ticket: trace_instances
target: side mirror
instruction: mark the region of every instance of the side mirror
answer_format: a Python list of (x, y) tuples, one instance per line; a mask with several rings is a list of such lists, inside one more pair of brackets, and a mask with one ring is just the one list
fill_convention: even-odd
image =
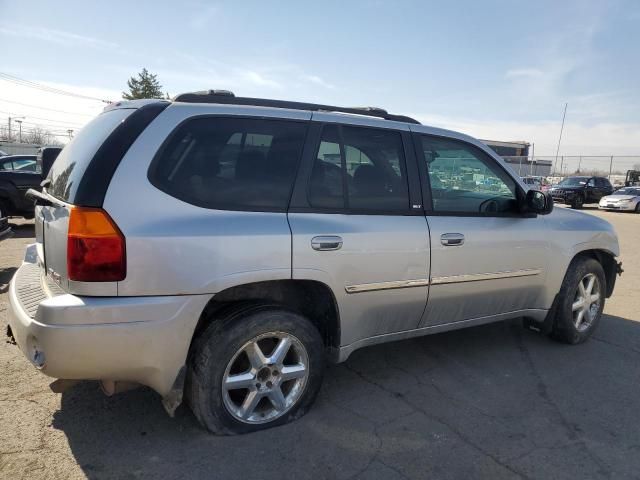
[(538, 190), (531, 189), (527, 191), (525, 199), (525, 213), (533, 213), (543, 215), (551, 213), (554, 205), (553, 199), (549, 193), (542, 192)]

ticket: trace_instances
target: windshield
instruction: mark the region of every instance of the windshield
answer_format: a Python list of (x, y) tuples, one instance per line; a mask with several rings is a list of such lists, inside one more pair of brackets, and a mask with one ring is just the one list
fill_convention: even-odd
[(623, 188), (613, 193), (613, 195), (629, 195), (640, 196), (640, 189), (636, 188)]
[(588, 177), (572, 177), (562, 180), (559, 184), (559, 185), (568, 186), (578, 186), (585, 185), (589, 179)]

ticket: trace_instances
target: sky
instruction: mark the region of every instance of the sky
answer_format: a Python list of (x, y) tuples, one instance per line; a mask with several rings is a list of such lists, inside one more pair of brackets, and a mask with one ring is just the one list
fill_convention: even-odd
[(460, 131), (479, 138), (505, 141), (523, 140), (535, 143), (535, 155), (555, 155), (564, 105), (568, 105), (560, 155), (640, 155), (640, 0), (573, 0), (561, 1), (532, 0), (388, 1), (262, 1), (224, 2), (168, 1), (110, 2), (0, 0), (0, 126), (10, 116), (24, 116), (23, 129), (39, 123), (63, 137), (68, 129), (76, 130), (100, 112), (105, 103), (57, 94), (10, 82), (1, 73), (93, 98), (119, 100), (129, 78), (144, 67), (156, 74), (168, 94), (213, 88), (230, 90), (239, 95), (353, 106), (380, 106), (393, 113), (411, 115), (425, 124)]

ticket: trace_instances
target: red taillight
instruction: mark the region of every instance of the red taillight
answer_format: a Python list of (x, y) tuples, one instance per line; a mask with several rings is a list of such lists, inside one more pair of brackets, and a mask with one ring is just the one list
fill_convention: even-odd
[(91, 282), (98, 282), (121, 281), (126, 277), (126, 261), (125, 238), (106, 212), (100, 209), (77, 207), (72, 207), (70, 213), (67, 246), (67, 272), (69, 280)]

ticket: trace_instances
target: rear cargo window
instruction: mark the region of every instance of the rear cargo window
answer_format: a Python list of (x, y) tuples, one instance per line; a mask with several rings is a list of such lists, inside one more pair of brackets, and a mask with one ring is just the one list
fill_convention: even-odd
[(133, 109), (117, 109), (102, 113), (80, 130), (70, 143), (65, 146), (53, 164), (47, 178), (51, 180), (50, 184), (47, 188), (47, 192), (57, 198), (69, 203), (74, 203), (74, 197), (81, 179), (88, 165), (103, 142), (123, 120), (136, 110)]
[(286, 209), (294, 181), (305, 137), (306, 125), (300, 122), (277, 120), (206, 117), (188, 120), (175, 131), (156, 157), (150, 169), (149, 178), (154, 185), (166, 193), (191, 204), (207, 208), (239, 210), (265, 210), (282, 211)]

